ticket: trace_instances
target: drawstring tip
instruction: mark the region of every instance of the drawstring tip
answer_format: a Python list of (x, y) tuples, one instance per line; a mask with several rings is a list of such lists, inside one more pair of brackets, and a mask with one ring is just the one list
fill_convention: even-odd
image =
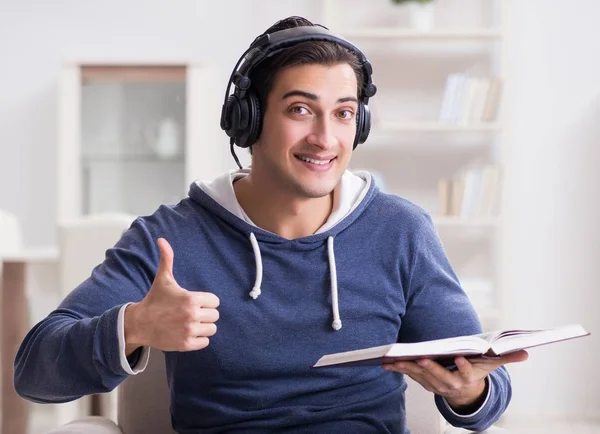
[(255, 287), (250, 291), (249, 296), (256, 300), (261, 293), (261, 291), (260, 287)]
[(337, 331), (338, 329), (339, 331), (342, 327), (342, 325), (341, 320), (337, 319), (335, 320), (334, 320), (332, 324), (332, 328)]

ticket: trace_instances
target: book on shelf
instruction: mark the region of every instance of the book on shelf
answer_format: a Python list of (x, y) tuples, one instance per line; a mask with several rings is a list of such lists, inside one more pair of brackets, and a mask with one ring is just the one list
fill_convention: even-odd
[(456, 357), (462, 356), (468, 359), (495, 358), (517, 351), (587, 336), (590, 334), (579, 324), (572, 324), (554, 328), (535, 330), (502, 330), (473, 335), (456, 337), (413, 343), (396, 343), (368, 348), (324, 355), (317, 361), (313, 367), (341, 366), (372, 366), (404, 360), (413, 361), (426, 358), (435, 360), (445, 366), (453, 365)]
[(471, 76), (465, 73), (453, 73), (448, 76), (443, 96), (439, 118), (442, 123), (467, 125), (492, 122), (497, 120), (503, 84), (502, 79), (497, 77), (489, 77)]
[(450, 201), (452, 184), (450, 180), (446, 179), (440, 179), (438, 182), (438, 214), (442, 216), (446, 216), (451, 215), (450, 205)]
[(462, 171), (459, 175), (452, 179), (439, 179), (438, 184), (438, 211), (440, 216), (459, 216), (465, 218), (472, 218), (491, 217), (497, 214), (500, 191), (500, 166), (492, 164), (475, 167), (470, 167)]

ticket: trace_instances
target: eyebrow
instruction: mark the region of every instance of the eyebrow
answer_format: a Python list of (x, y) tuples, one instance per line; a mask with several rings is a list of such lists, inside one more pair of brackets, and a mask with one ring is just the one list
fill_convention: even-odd
[[(282, 100), (294, 96), (299, 96), (315, 101), (319, 99), (317, 95), (312, 93), (300, 90), (292, 90), (283, 95)], [(336, 103), (343, 103), (352, 101), (353, 102), (358, 102), (357, 98), (352, 96), (347, 97), (339, 98)]]

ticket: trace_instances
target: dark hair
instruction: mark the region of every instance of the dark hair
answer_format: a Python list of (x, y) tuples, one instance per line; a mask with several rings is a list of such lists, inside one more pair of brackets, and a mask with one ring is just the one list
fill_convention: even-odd
[[(265, 113), (268, 96), (273, 87), (277, 73), (287, 67), (308, 64), (318, 64), (331, 66), (342, 63), (349, 64), (355, 72), (357, 80), (357, 95), (360, 99), (365, 78), (363, 69), (356, 54), (344, 47), (333, 42), (323, 41), (308, 41), (299, 43), (260, 63), (250, 74), (251, 88), (258, 97), (261, 107), (261, 111)], [(277, 22), (266, 30), (264, 34), (269, 34), (290, 28), (305, 26), (315, 26), (312, 22), (302, 17), (292, 16)]]

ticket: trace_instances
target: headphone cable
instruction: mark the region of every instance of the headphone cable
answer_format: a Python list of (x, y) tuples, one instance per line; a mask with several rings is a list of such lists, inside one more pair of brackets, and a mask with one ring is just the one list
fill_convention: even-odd
[(242, 169), (242, 165), (241, 165), (239, 160), (235, 152), (234, 147), (234, 138), (231, 138), (230, 141), (230, 151), (235, 161), (239, 168), (240, 169)]

